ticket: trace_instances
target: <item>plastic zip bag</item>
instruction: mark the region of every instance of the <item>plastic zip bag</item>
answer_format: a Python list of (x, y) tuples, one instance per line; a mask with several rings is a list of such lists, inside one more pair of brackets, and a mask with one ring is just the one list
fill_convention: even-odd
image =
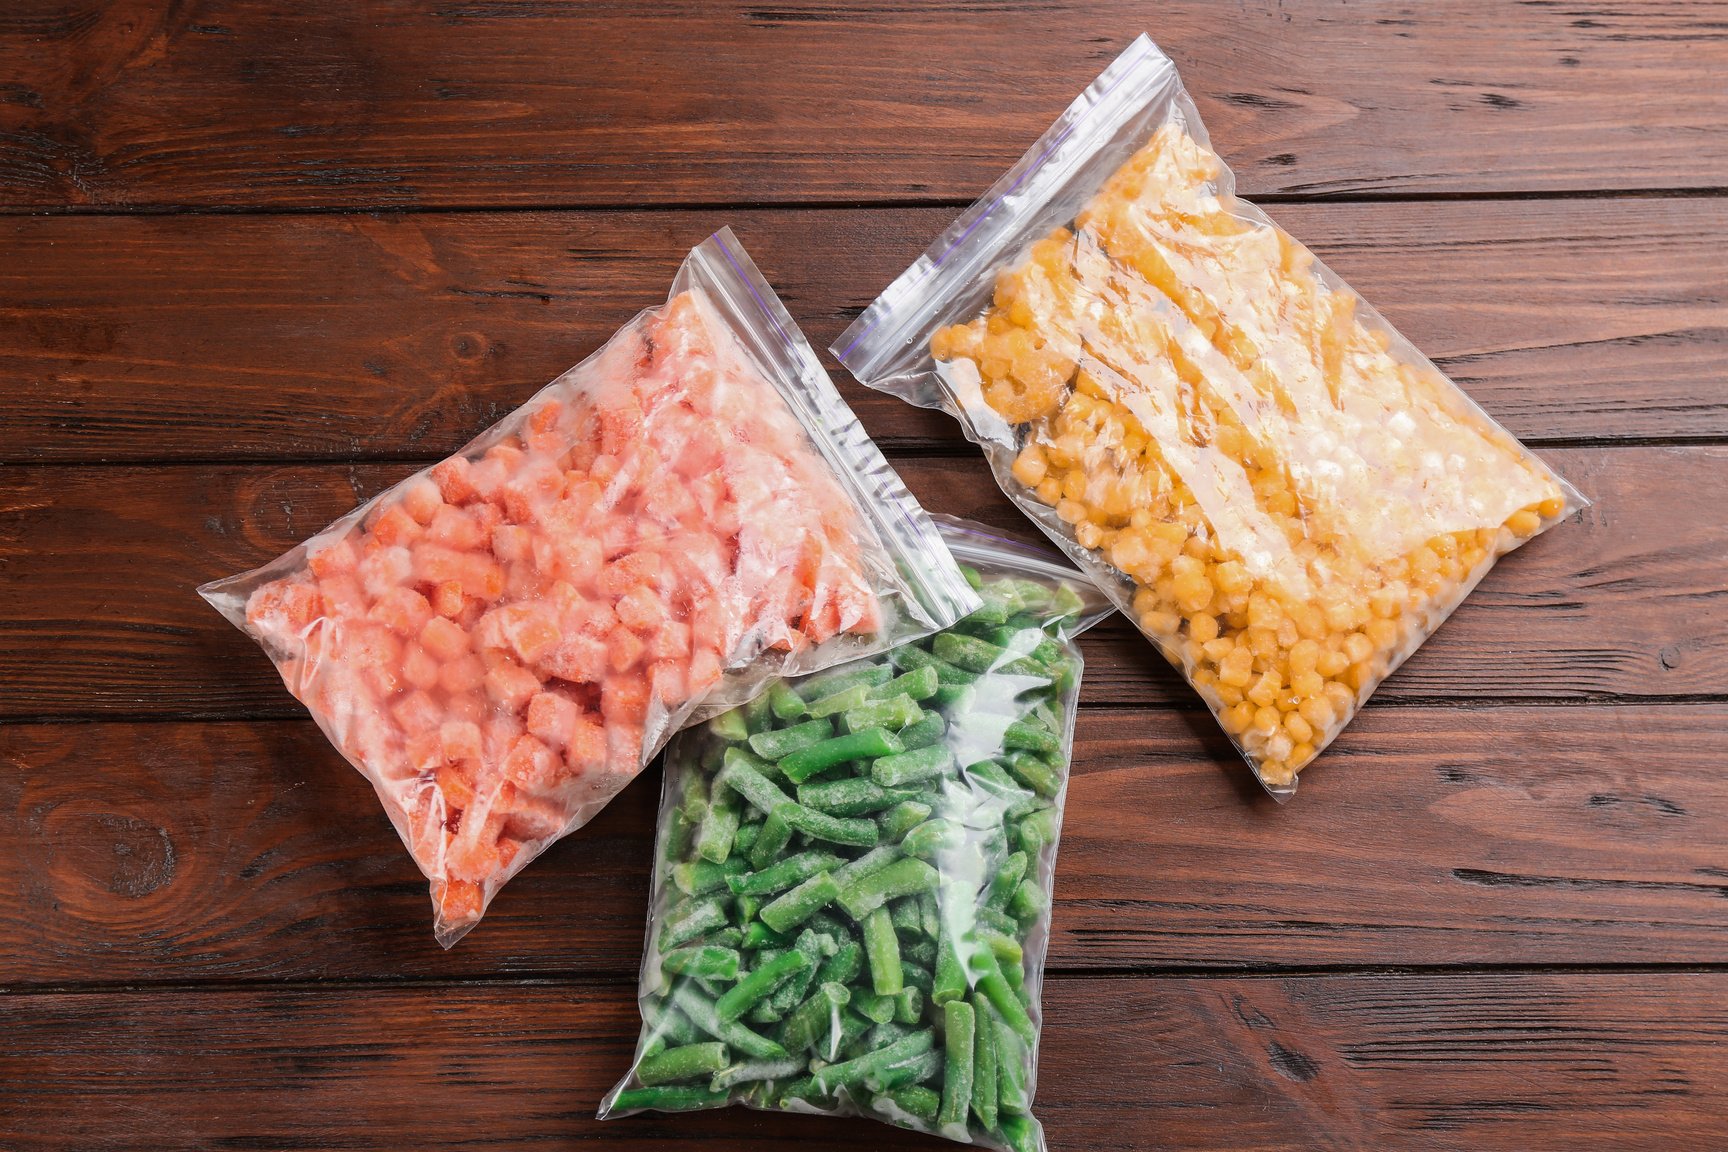
[(943, 535), (982, 595), (983, 607), (945, 632), (821, 674), (778, 682), (756, 700), (681, 734), (667, 752), (653, 894), (639, 996), (644, 1023), (633, 1067), (600, 1107), (601, 1118), (647, 1110), (688, 1111), (737, 1103), (764, 1109), (864, 1116), (970, 1143), (1022, 1152), (1044, 1147), (1041, 1125), (1031, 1116), (1052, 886), (1082, 662), (1074, 637), (1112, 610), (1105, 596), (1050, 554), (1005, 540), (967, 522), (939, 517)]
[(1169, 59), (1142, 35), (1068, 109), (1050, 130), (840, 337), (832, 351), (866, 385), (954, 415), (985, 452), (1002, 489), (1111, 596), (1197, 689), (1268, 791), (1282, 801), (1294, 792), (1297, 773), (1333, 740), (1380, 683), (1430, 635), (1501, 556), (1584, 506), (1583, 498), (1481, 410), (1342, 281), (1235, 191)]
[(431, 882), (437, 939), (448, 948), (476, 923), (500, 886), (550, 844), (593, 818), (706, 699), (717, 706), (749, 698), (771, 676), (816, 670), (948, 625), (978, 604), (931, 523), (857, 423), (791, 318), (727, 229), (690, 252), (663, 307), (640, 312), (601, 348), (447, 460), (405, 479), (266, 566), (198, 589), (223, 615), (258, 641), (333, 743), (371, 781), (399, 835)]

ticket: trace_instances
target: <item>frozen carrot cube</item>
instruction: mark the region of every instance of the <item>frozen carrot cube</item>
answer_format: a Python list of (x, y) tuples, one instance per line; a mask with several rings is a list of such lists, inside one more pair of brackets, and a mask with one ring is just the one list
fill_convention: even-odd
[(646, 717), (649, 696), (646, 682), (639, 676), (616, 674), (607, 678), (601, 686), (601, 711), (608, 724), (639, 725)]
[(402, 730), (412, 736), (416, 736), (437, 730), (442, 723), (442, 712), (437, 702), (425, 691), (415, 689), (393, 706), (391, 713)]
[(625, 673), (640, 663), (647, 647), (640, 638), (627, 629), (622, 627), (614, 630), (607, 639), (608, 665), (614, 673)]
[(407, 546), (420, 536), (423, 528), (398, 504), (388, 504), (379, 510), (370, 523), (369, 530), (373, 538), (390, 547)]
[(503, 761), (502, 769), (506, 777), (519, 788), (535, 793), (548, 791), (556, 782), (562, 766), (562, 758), (538, 738), (530, 734), (523, 734), (512, 746)]
[(561, 749), (569, 742), (581, 713), (579, 706), (566, 696), (553, 692), (539, 692), (529, 702), (526, 717), (526, 726), (529, 733), (552, 748)]
[(460, 583), (454, 580), (444, 580), (437, 583), (430, 597), (434, 609), (441, 617), (454, 618), (462, 613), (465, 602)]
[(419, 642), (409, 644), (403, 660), (403, 678), (413, 687), (425, 690), (437, 686), (439, 682), (442, 666)]
[(529, 529), (518, 524), (501, 524), (492, 531), (491, 544), (493, 555), (502, 562), (511, 563), (528, 560), (531, 554), (532, 534)]
[(565, 806), (549, 799), (517, 791), (505, 809), (503, 828), (504, 835), (526, 842), (548, 840), (556, 837), (570, 820), (570, 815)]
[(440, 920), (453, 925), (469, 923), (478, 919), (482, 912), (482, 895), (480, 887), (473, 882), (452, 879), (434, 882), (435, 902)]
[(440, 725), (441, 750), (444, 757), (451, 762), (479, 762), (482, 756), (482, 735), (479, 725), (470, 721), (456, 720), (447, 720)]
[(459, 625), (440, 615), (429, 618), (421, 628), (419, 639), (424, 649), (439, 661), (449, 661), (469, 652), (469, 635)]
[(417, 476), (404, 483), (401, 492), (401, 508), (421, 526), (429, 525), (443, 506), (443, 498), (436, 482), (428, 476)]
[(450, 504), (466, 504), (478, 498), (479, 493), (473, 482), (473, 465), (464, 457), (456, 456), (443, 461), (432, 469), (430, 475), (438, 488), (443, 501)]
[(650, 633), (666, 626), (668, 622), (668, 613), (664, 598), (656, 594), (646, 587), (638, 586), (619, 598), (615, 609), (618, 619), (633, 630), (642, 633)]
[(308, 553), (307, 564), (313, 576), (320, 581), (353, 572), (358, 562), (358, 554), (351, 539), (347, 535), (328, 542)]
[(551, 609), (544, 605), (535, 603), (514, 603), (498, 609), (504, 636), (523, 664), (533, 665), (559, 644), (560, 636), (556, 619)]
[(434, 778), (437, 788), (443, 796), (447, 809), (453, 812), (463, 811), (473, 804), (475, 797), (471, 770), (465, 763), (452, 761), (435, 768)]
[(519, 712), (540, 688), (541, 681), (530, 671), (512, 663), (500, 663), (485, 674), (485, 687), (490, 698), (501, 707), (511, 712)]
[(437, 509), (434, 517), (425, 530), (425, 538), (430, 543), (458, 551), (471, 551), (480, 547), (484, 540), (479, 526), (473, 516), (458, 508), (443, 504)]
[(565, 637), (555, 649), (547, 654), (537, 666), (548, 675), (573, 683), (600, 683), (605, 679), (608, 662), (608, 648), (602, 640), (592, 636), (574, 635)]
[(471, 654), (464, 654), (448, 661), (441, 668), (439, 679), (440, 686), (448, 693), (456, 695), (472, 691), (484, 683), (487, 671), (479, 656)]
[(371, 618), (400, 635), (416, 635), (432, 617), (433, 613), (430, 603), (423, 595), (409, 587), (398, 586), (387, 590), (379, 597), (370, 612)]

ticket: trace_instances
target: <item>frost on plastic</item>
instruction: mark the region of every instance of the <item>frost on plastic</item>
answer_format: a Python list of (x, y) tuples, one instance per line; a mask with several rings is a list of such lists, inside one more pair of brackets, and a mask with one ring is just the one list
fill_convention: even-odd
[(205, 598), (261, 644), (334, 744), (367, 777), (432, 888), (438, 940), (448, 947), (473, 926), (501, 885), (548, 845), (591, 819), (703, 702), (747, 698), (766, 677), (821, 668), (949, 624), (977, 603), (935, 530), (855, 422), (789, 317), (727, 231), (692, 251), (665, 306), (641, 313), (595, 353), (449, 459), (404, 480), (265, 567), (200, 588)]
[(1470, 400), (1309, 251), (1234, 193), (1233, 176), (1215, 154), (1169, 60), (1142, 36), (1088, 90), (1016, 166), (873, 304), (834, 349), (865, 384), (956, 415), (986, 452), (1004, 491), (1101, 584), (1200, 693), (1269, 791), (1281, 799), (1368, 697), (1451, 613), (1499, 557), (1582, 507), (1581, 497)]
[(755, 700), (680, 735), (667, 751), (653, 893), (639, 994), (643, 1026), (633, 1067), (600, 1107), (601, 1117), (741, 1104), (764, 1109), (866, 1117), (987, 1147), (1031, 1152), (1045, 1146), (1033, 1110), (1049, 904), (1082, 665), (1074, 637), (1111, 609), (1106, 597), (1048, 553), (1009, 543), (965, 522), (939, 518), (944, 537), (981, 592), (982, 607), (944, 632), (820, 674), (777, 682)]

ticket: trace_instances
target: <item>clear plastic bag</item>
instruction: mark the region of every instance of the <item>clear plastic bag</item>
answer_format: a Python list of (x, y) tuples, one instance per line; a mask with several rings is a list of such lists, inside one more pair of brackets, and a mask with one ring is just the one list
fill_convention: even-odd
[(1451, 613), (1499, 557), (1584, 506), (1583, 498), (1472, 402), (1353, 291), (1253, 205), (1235, 198), (1233, 175), (1209, 149), (1205, 130), (1169, 59), (1143, 35), (1108, 68), (1022, 159), (874, 302), (834, 346), (835, 355), (866, 385), (957, 416), (1014, 502), (1099, 583), (1197, 689), (1270, 793), (1282, 800), (1294, 792), (1297, 773), (1333, 740), (1367, 698)]
[(940, 516), (943, 535), (982, 593), (983, 607), (945, 632), (818, 675), (780, 682), (750, 703), (679, 735), (667, 752), (653, 893), (639, 995), (644, 1024), (632, 1069), (601, 1105), (600, 1116), (742, 1104), (759, 1108), (865, 1116), (970, 1143), (1023, 1152), (1044, 1147), (1042, 1128), (1031, 1116), (1052, 883), (1082, 663), (1074, 637), (1112, 609), (1105, 597), (1056, 557)]
[(497, 889), (545, 847), (590, 820), (703, 704), (720, 708), (752, 696), (768, 678), (827, 667), (948, 625), (978, 603), (931, 523), (848, 410), (795, 324), (727, 229), (690, 252), (663, 307), (641, 312), (596, 352), (447, 460), (405, 479), (266, 566), (198, 589), (223, 615), (258, 641), (333, 743), (371, 781), (399, 835), (431, 882), (438, 940), (448, 948), (478, 921)]

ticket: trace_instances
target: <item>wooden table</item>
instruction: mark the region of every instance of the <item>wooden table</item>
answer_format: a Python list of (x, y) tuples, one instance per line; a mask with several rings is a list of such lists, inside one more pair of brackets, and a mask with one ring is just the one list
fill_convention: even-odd
[[(703, 1147), (940, 1147), (877, 1125), (739, 1112), (596, 1123), (593, 1106), (628, 1063), (657, 771), (511, 884), (480, 929), (447, 955), (432, 943), (425, 887), (361, 779), (326, 744), (253, 646), (195, 598), (193, 584), (259, 563), (494, 420), (662, 294), (685, 250), (729, 222), (821, 347), (1137, 33), (1146, 28), (1170, 50), (1240, 181), (1596, 504), (1499, 566), (1458, 616), (1389, 682), (1283, 809), (1261, 796), (1189, 690), (1118, 621), (1092, 636), (1059, 879), (1039, 1106), (1055, 1148), (1709, 1148), (1728, 1144), (1728, 92), (1728, 5), (1719, 2), (894, 4), (400, 0), (11, 0), (0, 13), (0, 958), (0, 1145), (9, 1149)], [(1020, 525), (953, 424), (843, 382), (844, 392), (929, 506)]]

